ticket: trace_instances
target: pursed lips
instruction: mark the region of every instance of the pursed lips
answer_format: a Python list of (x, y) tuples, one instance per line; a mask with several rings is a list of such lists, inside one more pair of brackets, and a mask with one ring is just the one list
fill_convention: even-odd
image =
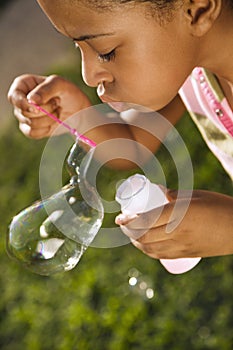
[(100, 96), (99, 97), (103, 103), (106, 103), (112, 108), (118, 112), (122, 112), (127, 110), (130, 109), (127, 103), (119, 101), (115, 101), (111, 99), (105, 95), (103, 94), (104, 95)]

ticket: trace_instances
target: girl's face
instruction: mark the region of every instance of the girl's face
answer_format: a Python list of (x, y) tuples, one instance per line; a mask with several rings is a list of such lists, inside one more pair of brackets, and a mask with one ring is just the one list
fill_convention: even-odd
[[(72, 39), (81, 52), (82, 60), (82, 70), (83, 78), (87, 85), (96, 87), (103, 81), (104, 89), (101, 97), (104, 102), (117, 101), (141, 105), (157, 111), (170, 102), (176, 95), (179, 89), (193, 68), (197, 65), (198, 57), (198, 46), (195, 40), (186, 29), (185, 17), (181, 6), (177, 11), (173, 19), (167, 23), (160, 25), (156, 19), (149, 15), (146, 16), (146, 4), (137, 4), (133, 7), (131, 3), (118, 5), (112, 10), (97, 11), (84, 6), (82, 3), (65, 0), (38, 0), (42, 8), (59, 32)], [(123, 109), (129, 104), (121, 104)]]

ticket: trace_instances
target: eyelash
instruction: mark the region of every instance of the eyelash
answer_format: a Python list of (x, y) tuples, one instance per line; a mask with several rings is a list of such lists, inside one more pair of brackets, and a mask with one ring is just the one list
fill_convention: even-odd
[(114, 49), (108, 53), (104, 54), (98, 54), (98, 58), (102, 63), (106, 63), (114, 60), (115, 58), (115, 49)]
[[(106, 63), (112, 61), (115, 59), (115, 49), (114, 49), (109, 52), (105, 54), (100, 54), (99, 52), (98, 57), (98, 59), (101, 61), (99, 62)], [(75, 47), (76, 49), (80, 49), (77, 43), (74, 42)]]

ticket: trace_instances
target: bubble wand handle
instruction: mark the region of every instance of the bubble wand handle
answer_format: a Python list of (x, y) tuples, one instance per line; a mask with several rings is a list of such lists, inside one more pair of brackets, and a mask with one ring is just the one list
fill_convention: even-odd
[(34, 102), (30, 100), (28, 102), (36, 108), (36, 109), (45, 114), (52, 119), (58, 123), (62, 125), (67, 129), (69, 130), (69, 132), (77, 138), (82, 140), (85, 143), (91, 146), (92, 147), (96, 147), (96, 143), (88, 138), (82, 134), (78, 133), (78, 131), (74, 128), (71, 127), (66, 123), (62, 121), (53, 114), (49, 112)]

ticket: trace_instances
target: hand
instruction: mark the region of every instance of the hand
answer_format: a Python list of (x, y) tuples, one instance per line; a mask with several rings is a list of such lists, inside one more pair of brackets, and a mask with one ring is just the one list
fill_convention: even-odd
[(26, 136), (37, 139), (50, 136), (57, 126), (56, 122), (39, 111), (29, 103), (29, 99), (55, 115), (62, 120), (64, 120), (80, 110), (89, 107), (91, 104), (87, 96), (75, 85), (61, 77), (54, 75), (48, 77), (35, 75), (23, 75), (16, 78), (9, 89), (8, 96), (9, 101), (14, 105), (14, 113), (19, 122), (19, 128)]
[[(132, 216), (121, 214), (116, 218), (116, 222), (125, 234), (130, 237), (132, 244), (149, 256), (156, 259), (170, 259), (190, 257), (205, 257), (232, 254), (233, 250), (232, 218), (233, 214), (233, 198), (228, 196), (217, 193), (204, 191), (193, 191), (191, 201), (186, 191), (182, 191), (182, 195), (177, 198), (177, 191), (167, 191), (170, 198), (169, 204), (165, 205), (161, 213), (161, 208), (154, 209), (144, 213)], [(183, 215), (187, 207), (188, 209), (185, 215)], [(171, 233), (166, 232), (171, 230)]]

